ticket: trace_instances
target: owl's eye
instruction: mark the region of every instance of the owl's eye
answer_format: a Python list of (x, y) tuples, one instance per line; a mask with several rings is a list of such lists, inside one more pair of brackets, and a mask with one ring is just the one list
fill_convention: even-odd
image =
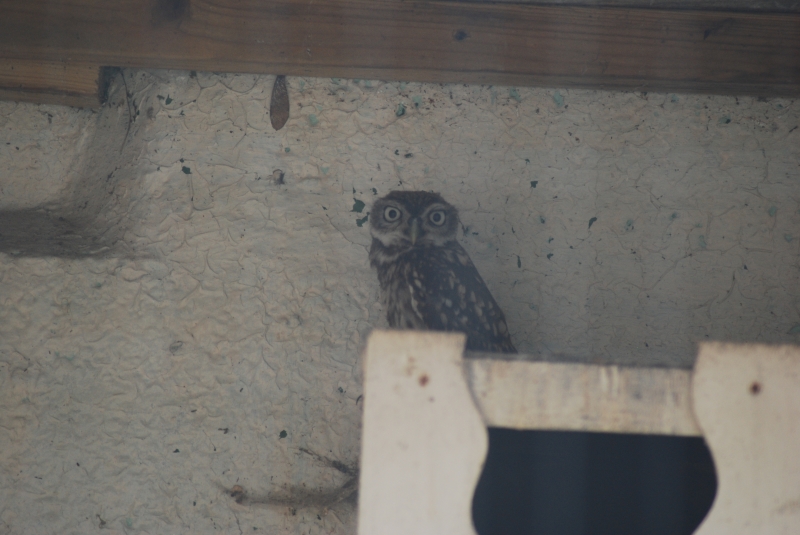
[(384, 219), (388, 222), (393, 222), (397, 220), (401, 217), (401, 211), (394, 207), (390, 206), (385, 208), (384, 213)]
[(441, 226), (445, 223), (446, 219), (446, 213), (442, 210), (437, 210), (430, 213), (429, 218), (431, 223), (437, 226)]

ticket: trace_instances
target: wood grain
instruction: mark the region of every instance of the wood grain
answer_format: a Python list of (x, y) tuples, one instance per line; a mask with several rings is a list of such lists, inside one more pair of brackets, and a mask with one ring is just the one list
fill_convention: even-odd
[(101, 103), (101, 69), (96, 65), (77, 64), (62, 62), (50, 62), (0, 59), (0, 100), (13, 100), (38, 103), (66, 105), (80, 107), (98, 107)]
[(642, 9), (515, 4), (407, 1), (393, 0), (331, 0), (319, 3), (296, 0), (121, 0), (113, 2), (98, 0), (0, 0), (0, 57), (38, 61), (66, 61), (126, 67), (163, 68), (420, 81), (700, 92), (727, 94), (790, 95), (800, 94), (800, 15), (701, 11), (667, 11)]
[[(586, 7), (621, 7), (643, 9), (659, 9), (710, 10), (749, 12), (767, 12), (772, 13), (789, 12), (800, 13), (800, 3), (796, 0), (502, 0), (506, 3), (515, 3), (549, 5), (581, 6)], [(486, 3), (494, 0), (454, 0), (452, 1)]]
[(464, 361), (475, 400), (488, 426), (522, 429), (538, 429), (693, 436), (701, 435), (693, 414), (691, 403), (691, 371), (679, 369), (609, 366), (477, 359)]

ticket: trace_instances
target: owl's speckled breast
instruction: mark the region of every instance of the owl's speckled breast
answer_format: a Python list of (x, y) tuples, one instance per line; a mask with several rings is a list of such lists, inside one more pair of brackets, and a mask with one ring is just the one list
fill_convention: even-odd
[[(465, 332), (468, 337), (466, 349), (497, 352), (517, 352), (510, 339), (504, 315), (489, 291), (466, 252), (457, 241), (452, 241), (441, 247), (427, 246), (412, 247), (402, 252), (382, 251), (382, 243), (374, 243), (370, 255), (377, 270), (380, 284), (387, 307), (387, 319), (392, 328), (452, 331)], [(392, 261), (380, 262), (381, 258), (392, 258)]]

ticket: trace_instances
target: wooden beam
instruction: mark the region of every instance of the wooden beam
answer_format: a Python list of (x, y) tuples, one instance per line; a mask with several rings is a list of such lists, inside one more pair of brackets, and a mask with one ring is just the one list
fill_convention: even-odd
[[(751, 12), (768, 12), (772, 13), (787, 12), (800, 13), (800, 3), (796, 0), (501, 0), (506, 3), (515, 3), (549, 5), (579, 6), (590, 7), (621, 7), (643, 9), (656, 9), (709, 10)], [(486, 3), (494, 0), (450, 0), (452, 1)]]
[(472, 498), (488, 448), (487, 432), (473, 403), (462, 369), (462, 355), (466, 337), (461, 333), (390, 331), (374, 330), (370, 335), (364, 357), (364, 396), (359, 489), (358, 534), (363, 535), (450, 534), (475, 535), (471, 520)]
[(101, 69), (96, 65), (91, 65), (60, 62), (0, 59), (0, 100), (13, 100), (38, 103), (66, 105), (80, 107), (97, 107), (101, 105)]
[(797, 452), (800, 441), (800, 347), (787, 345), (701, 343), (693, 377), (692, 394), (694, 409), (705, 439), (711, 451), (718, 476), (718, 490), (711, 510), (695, 534), (706, 535), (745, 533), (778, 534), (795, 534), (800, 526), (800, 457)]
[(451, 82), (770, 95), (796, 95), (800, 93), (800, 15), (706, 11), (682, 11), (519, 4), (381, 0), (332, 0), (316, 3), (305, 0), (82, 0), (0, 0), (0, 57), (8, 59), (122, 66), (439, 82)]
[(538, 429), (693, 436), (702, 434), (692, 411), (691, 370), (662, 368), (607, 366), (542, 362), (472, 359), (464, 361), (473, 395), (487, 425), (518, 429)]

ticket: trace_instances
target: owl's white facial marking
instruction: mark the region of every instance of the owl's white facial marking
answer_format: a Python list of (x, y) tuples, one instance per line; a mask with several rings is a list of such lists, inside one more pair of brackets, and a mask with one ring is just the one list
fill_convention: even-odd
[(372, 237), (394, 253), (399, 249), (409, 250), (415, 247), (441, 247), (455, 239), (458, 226), (458, 214), (456, 209), (433, 194), (423, 194), (429, 197), (422, 202), (414, 196), (408, 196), (396, 193), (377, 200), (370, 213), (370, 232)]

